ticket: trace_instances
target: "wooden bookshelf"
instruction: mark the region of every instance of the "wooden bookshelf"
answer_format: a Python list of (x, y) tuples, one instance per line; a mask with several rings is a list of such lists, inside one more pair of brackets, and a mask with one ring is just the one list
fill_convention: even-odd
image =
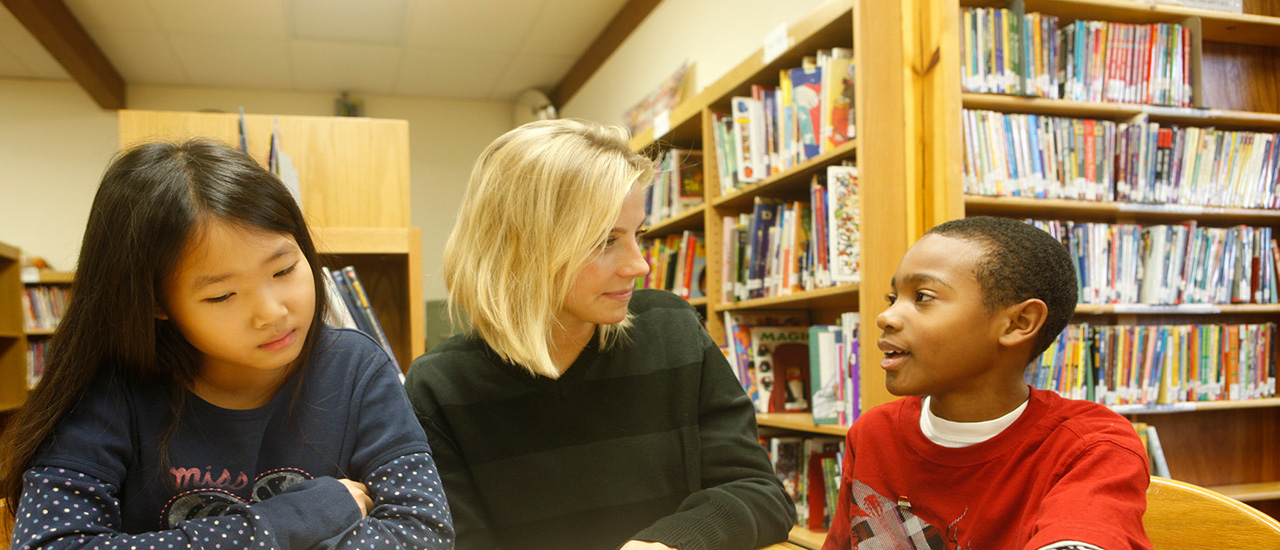
[(21, 297), (23, 289), (20, 273), (21, 252), (16, 246), (0, 242), (0, 411), (8, 411), (19, 408), (25, 401), (27, 393), (27, 346), (24, 328), (24, 314)]
[[(924, 11), (920, 18), (941, 24), (924, 25), (920, 39), (908, 43), (907, 60), (928, 55), (927, 44), (944, 44), (933, 72), (914, 81), (929, 91), (920, 110), (955, 114), (967, 109), (1124, 121), (1140, 116), (1161, 124), (1276, 133), (1280, 125), (1280, 2), (1273, 0), (1244, 0), (1245, 15), (1139, 2), (1111, 0), (1023, 0), (1026, 11), (1055, 15), (1065, 20), (1098, 20), (1131, 23), (1180, 22), (1191, 16), (1199, 20), (1203, 44), (1198, 69), (1202, 87), (1197, 103), (1203, 108), (1183, 108), (1016, 97), (961, 92), (959, 55), (945, 53), (960, 40), (960, 7), (1005, 7), (1009, 2), (978, 0), (932, 3), (921, 0), (901, 0)], [(1280, 516), (1280, 399), (1114, 407), (1120, 413), (1158, 428), (1172, 477), (1237, 497), (1274, 516)], [(1242, 224), (1280, 228), (1280, 211), (1173, 205), (1159, 205), (965, 196), (962, 174), (964, 160), (963, 125), (957, 120), (940, 124), (936, 133), (919, 135), (926, 148), (918, 169), (943, 175), (935, 185), (924, 188), (925, 210), (937, 213), (935, 221), (978, 215), (1115, 223), (1161, 224), (1194, 220), (1209, 227)], [(1156, 322), (1220, 322), (1212, 320), (1248, 318), (1252, 322), (1280, 322), (1280, 306), (1272, 304), (1223, 304), (1178, 306), (1080, 305), (1076, 315), (1108, 315), (1120, 324)], [(945, 82), (929, 80), (941, 74)]]
[[(421, 231), (410, 226), (408, 122), (365, 118), (251, 115), (244, 116), (250, 154), (261, 163), (266, 156), (273, 127), (279, 126), (281, 149), (291, 157), (298, 173), (302, 207), (326, 267), (353, 265), (358, 272), (402, 370), (425, 351), (425, 308), (422, 294)], [(239, 116), (235, 114), (123, 110), (119, 112), (119, 133), (122, 146), (150, 140), (175, 140), (201, 136), (237, 145), (239, 138)]]

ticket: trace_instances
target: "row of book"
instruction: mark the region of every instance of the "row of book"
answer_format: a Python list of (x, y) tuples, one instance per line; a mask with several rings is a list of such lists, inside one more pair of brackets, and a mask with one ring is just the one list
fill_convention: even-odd
[(1168, 478), (1172, 477), (1169, 471), (1166, 457), (1156, 427), (1142, 422), (1133, 422), (1133, 426), (1147, 452), (1150, 468), (1150, 475)]
[(1177, 23), (1134, 24), (1100, 21), (1076, 20), (1061, 25), (1058, 16), (1000, 8), (965, 8), (962, 12), (961, 45), (962, 89), (970, 92), (1021, 95), (1080, 101), (1135, 103), (1184, 107), (1193, 105), (1193, 73), (1199, 73), (1193, 64), (1191, 28)]
[(808, 313), (803, 310), (754, 311), (727, 311), (723, 313), (726, 338), (725, 354), (744, 388), (759, 413), (788, 412), (810, 412), (815, 424), (850, 425), (860, 413), (859, 369), (858, 355), (860, 316), (856, 311), (842, 314), (837, 325), (810, 325)]
[(851, 49), (834, 48), (803, 59), (801, 67), (780, 70), (778, 87), (752, 85), (751, 96), (732, 97), (729, 115), (714, 114), (713, 137), (716, 149), (721, 194), (726, 195), (743, 186), (786, 171), (799, 164), (841, 145), (855, 137), (856, 131), (854, 112), (854, 68)]
[(355, 329), (367, 334), (382, 346), (394, 364), (399, 367), (394, 352), (373, 308), (367, 292), (353, 266), (332, 269), (322, 266), (329, 307), (325, 322), (332, 326)]
[(671, 234), (661, 239), (651, 239), (641, 252), (651, 268), (644, 278), (637, 278), (637, 288), (658, 289), (669, 291), (689, 300), (705, 297), (706, 284), (706, 263), (705, 240), (703, 233), (686, 230), (680, 234)]
[(1078, 302), (1086, 304), (1143, 304), (1160, 305), (1201, 304), (1280, 303), (1276, 277), (1280, 256), (1280, 247), (1272, 236), (1272, 228), (1241, 225), (1225, 228), (1198, 226), (1196, 221), (1167, 225), (1148, 225), (1093, 223), (1058, 220), (1026, 220), (1062, 241), (1074, 258), (1078, 282)]
[(1275, 397), (1277, 337), (1275, 323), (1249, 324), (1116, 325), (1070, 324), (1049, 348), (1027, 368), (1026, 381), (1033, 387), (1055, 391), (1063, 396), (1111, 405), (1136, 404), (1167, 404), (1181, 402), (1257, 399)]
[(966, 193), (991, 196), (1003, 195), (1029, 197), (1267, 209), (1280, 208), (1280, 134), (1176, 126), (1162, 127), (1159, 123), (1140, 121), (1129, 123), (1028, 114), (1010, 114), (978, 110), (965, 110), (962, 117), (965, 136), (964, 181)]
[(646, 190), (646, 222), (651, 225), (679, 215), (689, 209), (701, 205), (704, 201), (702, 151), (673, 148), (665, 151), (659, 156), (654, 184)]
[(723, 218), (722, 275), (722, 300), (731, 301), (784, 295), (858, 281), (860, 277), (860, 233), (857, 168), (850, 166), (828, 166), (825, 176), (815, 175), (810, 185), (810, 201), (785, 201), (773, 198), (756, 197), (752, 212)]
[(65, 313), (70, 299), (70, 287), (59, 285), (26, 285), (23, 290), (21, 298), (25, 316), (25, 328), (29, 331), (39, 331), (54, 330)]
[(775, 473), (796, 506), (798, 524), (812, 531), (822, 532), (830, 529), (839, 491), (841, 469), (845, 443), (843, 439), (835, 437), (808, 437), (778, 436), (762, 438), (761, 443), (767, 451)]

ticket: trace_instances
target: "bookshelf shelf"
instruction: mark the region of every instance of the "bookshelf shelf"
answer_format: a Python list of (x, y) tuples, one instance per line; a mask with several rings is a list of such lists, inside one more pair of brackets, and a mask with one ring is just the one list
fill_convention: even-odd
[(826, 538), (827, 533), (823, 532), (816, 532), (800, 526), (794, 526), (790, 532), (788, 541), (804, 549), (817, 550), (821, 548)]
[(757, 422), (759, 426), (777, 428), (813, 434), (836, 436), (841, 437), (845, 436), (848, 430), (848, 426), (832, 424), (820, 425), (813, 423), (811, 413), (805, 412), (795, 413), (757, 413)]
[(26, 331), (26, 336), (48, 336), (54, 334), (56, 329), (30, 329)]
[(71, 284), (74, 279), (74, 272), (51, 270), (34, 270), (24, 269), (22, 273), (22, 282), (29, 285), (42, 284)]
[(644, 234), (646, 238), (659, 237), (688, 230), (702, 231), (704, 221), (705, 203), (688, 209), (675, 216), (663, 220), (647, 228)]
[(841, 305), (856, 309), (858, 305), (858, 284), (848, 284), (786, 295), (715, 304), (714, 309), (721, 311), (756, 309), (786, 309), (790, 308), (801, 309), (813, 308), (819, 305), (826, 307)]
[(705, 94), (700, 94), (691, 98), (687, 98), (670, 111), (668, 117), (670, 123), (669, 132), (655, 139), (653, 127), (633, 136), (629, 143), (632, 150), (643, 151), (659, 145), (677, 145), (694, 148), (697, 144), (700, 137), (700, 117), (701, 111), (705, 105)]
[(1120, 314), (1155, 315), (1196, 315), (1219, 314), (1273, 314), (1280, 313), (1280, 304), (1184, 304), (1167, 306), (1142, 304), (1107, 304), (1103, 305), (1089, 304), (1078, 304), (1076, 310), (1076, 315), (1116, 315)]
[(1114, 405), (1109, 408), (1120, 414), (1156, 414), (1179, 413), (1201, 411), (1213, 411), (1266, 408), (1280, 408), (1280, 398), (1259, 399), (1208, 401), (1194, 401), (1163, 404)]
[(705, 307), (709, 304), (709, 300), (706, 296), (698, 298), (690, 299), (689, 302), (691, 306), (698, 307)]
[(1210, 207), (1171, 204), (1167, 205), (1056, 199), (1041, 199), (1017, 197), (965, 195), (964, 202), (966, 212), (970, 215), (998, 215), (1009, 216), (1115, 220), (1122, 219), (1156, 222), (1180, 222), (1191, 218), (1218, 223), (1270, 225), (1280, 223), (1280, 210), (1272, 210)]
[(1266, 483), (1254, 483), (1212, 486), (1206, 488), (1223, 494), (1244, 502), (1251, 502), (1280, 499), (1280, 482), (1268, 482)]
[(1124, 103), (1072, 101), (1058, 99), (966, 92), (961, 95), (965, 109), (977, 109), (1011, 113), (1025, 113), (1122, 121), (1144, 113), (1153, 121), (1193, 126), (1213, 126), (1223, 128), (1244, 128), (1256, 130), (1280, 130), (1280, 114), (1216, 109), (1180, 108)]
[(719, 208), (748, 208), (755, 197), (766, 195), (777, 195), (807, 198), (811, 177), (827, 167), (851, 156), (856, 149), (856, 138), (798, 165), (786, 172), (775, 175), (753, 184), (744, 187), (731, 194), (722, 196), (713, 200), (713, 205)]

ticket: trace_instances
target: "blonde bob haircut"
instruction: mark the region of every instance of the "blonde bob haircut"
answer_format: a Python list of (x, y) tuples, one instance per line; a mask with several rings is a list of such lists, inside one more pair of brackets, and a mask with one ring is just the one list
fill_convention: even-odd
[[(499, 137), (484, 150), (474, 166), (458, 217), (444, 251), (444, 275), (449, 294), (449, 310), (456, 320), (463, 312), (471, 326), (504, 361), (520, 366), (535, 375), (557, 378), (559, 373), (551, 358), (556, 317), (579, 272), (599, 254), (632, 186), (650, 184), (655, 172), (652, 162), (629, 149), (627, 131), (582, 120), (553, 120), (528, 123)], [(609, 349), (622, 339), (631, 320), (629, 315), (620, 324), (599, 326), (602, 349)]]

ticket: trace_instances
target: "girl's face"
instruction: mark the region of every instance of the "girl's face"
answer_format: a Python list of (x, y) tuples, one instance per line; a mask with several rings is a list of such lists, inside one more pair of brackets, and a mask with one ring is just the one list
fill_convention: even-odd
[(164, 311), (157, 313), (157, 317), (171, 321), (189, 343), (202, 353), (201, 376), (228, 375), (253, 377), (281, 373), (297, 359), (305, 341), (315, 313), (315, 289), (312, 269), (292, 235), (211, 221), (204, 224), (184, 249), (178, 266), (162, 283)]
[(595, 325), (620, 323), (625, 317), (636, 279), (648, 273), (649, 267), (643, 256), (637, 239), (645, 217), (643, 188), (637, 185), (632, 188), (625, 200), (618, 218), (597, 255), (578, 274), (556, 318), (569, 334), (594, 330)]

